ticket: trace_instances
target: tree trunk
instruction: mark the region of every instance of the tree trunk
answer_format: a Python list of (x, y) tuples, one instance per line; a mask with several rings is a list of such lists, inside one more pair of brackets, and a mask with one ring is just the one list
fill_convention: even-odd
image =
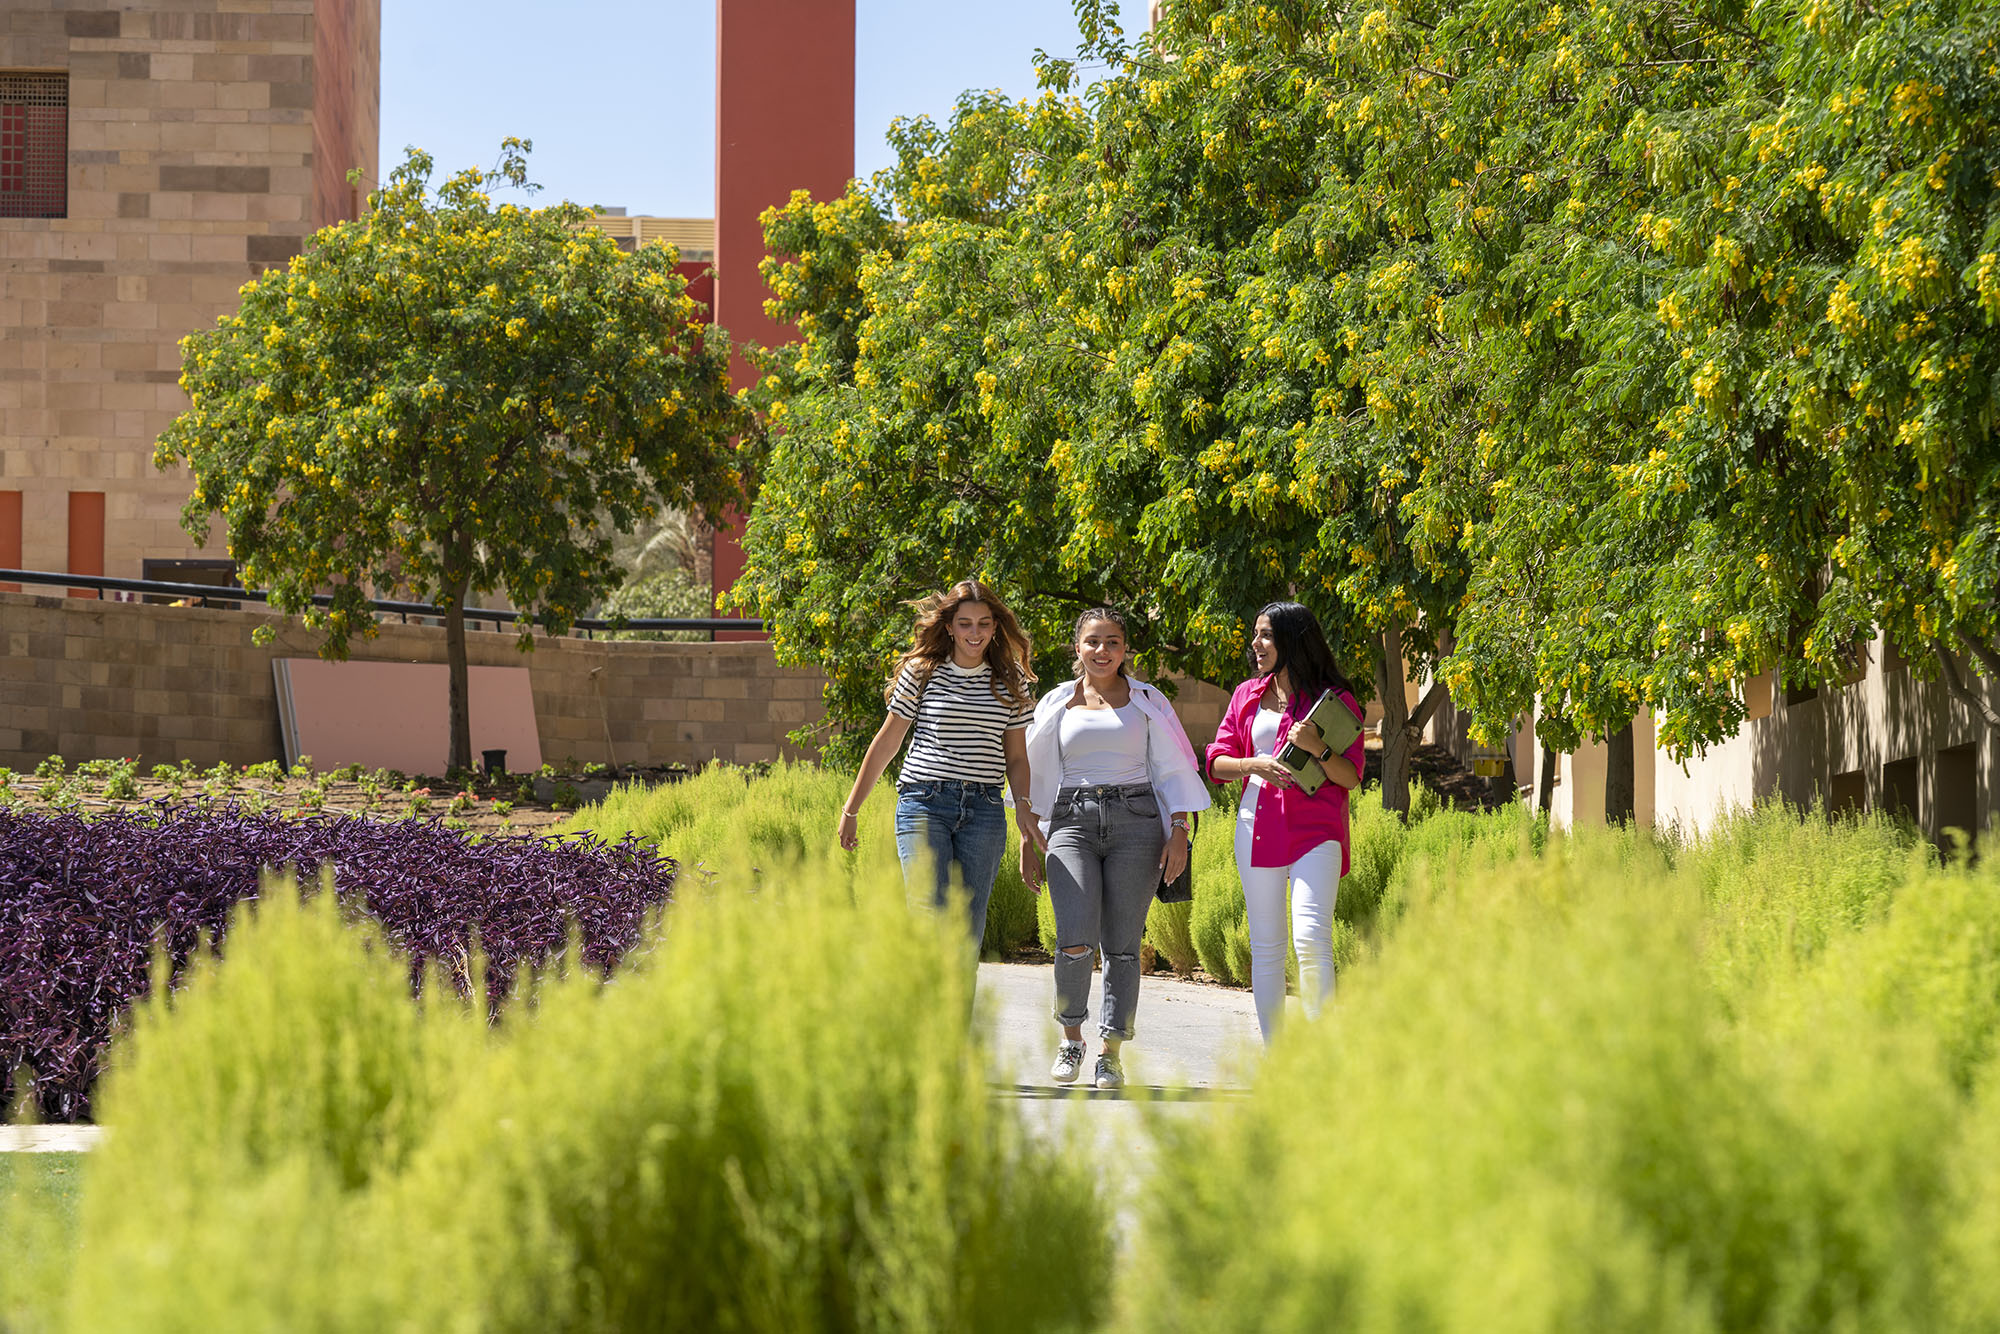
[(469, 674), (465, 618), (465, 602), (468, 595), (468, 580), (460, 577), (445, 604), (445, 622), (449, 685), (448, 702), (450, 725), (450, 748), (447, 766), (447, 774), (457, 771), (471, 772), (473, 768), (469, 712)]
[[(1992, 730), (2000, 732), (2000, 714), (1987, 699), (1979, 676), (1967, 672), (1943, 640), (1933, 641), (1932, 647), (1939, 664), (1941, 679), (1950, 694), (1964, 704)], [(1961, 638), (1981, 661), (2000, 676), (2000, 656), (1996, 656), (1991, 647), (1969, 637)]]
[(1545, 742), (1541, 748), (1541, 772), (1539, 777), (1536, 810), (1543, 815), (1548, 815), (1552, 802), (1557, 760), (1556, 752)]
[(1605, 788), (1605, 819), (1608, 826), (1623, 826), (1633, 822), (1636, 812), (1636, 784), (1633, 724), (1629, 722), (1606, 739), (1607, 765)]
[(1403, 688), (1403, 659), (1400, 626), (1392, 623), (1380, 635), (1376, 671), (1377, 692), (1383, 708), (1381, 731), (1383, 746), (1381, 775), (1383, 808), (1407, 817), (1411, 803), (1409, 782), (1412, 757), (1427, 722), (1449, 696), (1443, 681), (1434, 681), (1413, 710), (1408, 707)]

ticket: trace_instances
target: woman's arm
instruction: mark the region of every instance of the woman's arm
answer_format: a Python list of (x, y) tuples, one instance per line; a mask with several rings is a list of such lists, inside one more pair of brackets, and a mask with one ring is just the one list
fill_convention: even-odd
[[(1208, 774), (1214, 781), (1225, 783), (1257, 775), (1274, 786), (1287, 787), (1294, 781), (1291, 772), (1273, 757), (1260, 757), (1255, 754), (1248, 726), (1237, 722), (1238, 700), (1233, 696), (1218, 726), (1216, 735), (1205, 751)], [(1248, 686), (1239, 688), (1239, 693)]]
[(1295, 781), (1294, 774), (1273, 756), (1254, 756), (1217, 756), (1211, 760), (1210, 772), (1217, 781), (1226, 782), (1254, 776), (1262, 778), (1267, 784), (1281, 788), (1291, 786)]
[(1243, 764), (1246, 758), (1255, 758), (1256, 746), (1250, 745), (1250, 730), (1236, 723), (1236, 696), (1240, 696), (1247, 686), (1239, 686), (1222, 712), (1222, 722), (1216, 723), (1216, 740), (1209, 741), (1202, 755), (1208, 766), (1208, 776), (1217, 782), (1235, 782), (1240, 778), (1247, 778), (1255, 771)]
[(837, 838), (843, 849), (852, 850), (858, 845), (858, 812), (892, 759), (899, 751), (911, 726), (911, 721), (891, 712), (884, 720), (870, 744), (844, 805), (837, 827)]
[(1224, 783), (1257, 776), (1273, 787), (1290, 787), (1295, 780), (1293, 773), (1274, 757), (1255, 755), (1249, 725), (1237, 723), (1237, 704), (1233, 697), (1218, 727), (1216, 737), (1206, 749), (1209, 776), (1216, 781)]
[(1039, 819), (1031, 807), (1029, 795), (1032, 774), (1027, 757), (1025, 728), (1011, 728), (1003, 734), (1003, 744), (1009, 787), (1013, 797), (1016, 820), (1024, 839), (1033, 843), (1038, 850), (1046, 850), (1046, 838), (1041, 829)]
[(1177, 878), (1186, 866), (1190, 853), (1189, 836), (1188, 832), (1192, 813), (1177, 810), (1173, 813), (1169, 838), (1163, 848), (1159, 864), (1163, 881), (1171, 881)]

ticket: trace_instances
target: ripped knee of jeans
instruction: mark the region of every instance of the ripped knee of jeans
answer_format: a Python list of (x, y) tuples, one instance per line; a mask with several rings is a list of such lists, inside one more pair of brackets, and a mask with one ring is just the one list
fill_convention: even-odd
[(1074, 945), (1061, 947), (1061, 953), (1073, 959), (1087, 957), (1092, 951), (1092, 947), (1087, 945)]
[(1137, 963), (1138, 955), (1134, 953), (1124, 953), (1110, 952), (1105, 955), (1106, 964), (1113, 962), (1128, 963)]

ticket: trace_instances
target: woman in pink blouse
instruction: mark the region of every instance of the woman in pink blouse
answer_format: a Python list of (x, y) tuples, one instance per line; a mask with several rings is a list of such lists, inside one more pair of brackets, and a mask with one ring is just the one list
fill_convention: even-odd
[[(1299, 603), (1275, 602), (1260, 610), (1249, 651), (1256, 674), (1236, 688), (1206, 757), (1209, 776), (1219, 782), (1244, 781), (1235, 835), (1235, 856), (1246, 899), (1254, 997), (1264, 1041), (1271, 1042), (1281, 1019), (1285, 992), (1285, 917), (1287, 881), (1291, 888), (1291, 935), (1300, 964), (1300, 993), (1309, 1017), (1316, 1017), (1335, 985), (1332, 943), (1335, 901), (1340, 877), (1348, 871), (1349, 792), (1360, 785), (1364, 745), (1359, 735), (1343, 754), (1334, 754), (1305, 715), (1329, 688), (1359, 719), (1364, 713), (1311, 612)], [(1274, 755), (1286, 740), (1315, 755), (1329, 780), (1309, 795), (1296, 785), (1292, 773)]]

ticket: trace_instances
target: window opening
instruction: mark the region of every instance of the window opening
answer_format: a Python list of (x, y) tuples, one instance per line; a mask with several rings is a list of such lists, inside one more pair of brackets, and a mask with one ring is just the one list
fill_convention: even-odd
[(68, 79), (66, 74), (0, 72), (0, 218), (61, 218), (66, 216)]

